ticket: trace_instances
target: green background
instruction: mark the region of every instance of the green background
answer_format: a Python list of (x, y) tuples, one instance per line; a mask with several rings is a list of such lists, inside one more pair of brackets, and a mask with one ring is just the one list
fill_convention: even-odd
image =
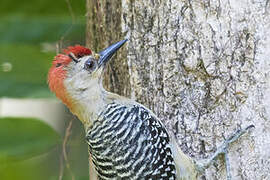
[[(76, 0), (70, 1), (74, 16), (75, 21), (72, 21), (71, 13), (69, 11), (67, 3), (65, 0), (29, 0), (25, 1), (17, 0), (0, 0), (0, 63), (1, 67), (0, 76), (0, 80), (1, 84), (0, 89), (0, 97), (6, 96), (11, 97), (45, 97), (52, 96), (48, 89), (46, 82), (46, 78), (48, 69), (56, 52), (56, 44), (60, 42), (63, 46), (67, 46), (71, 44), (84, 44), (85, 32), (85, 1), (81, 0)], [(12, 67), (10, 71), (3, 71), (3, 64), (10, 64)]]
[[(56, 44), (60, 44), (63, 48), (69, 45), (80, 44), (84, 45), (85, 37), (85, 0), (69, 0), (75, 18), (72, 17), (66, 0), (0, 0), (0, 98), (6, 97), (17, 98), (55, 98), (53, 94), (49, 91), (47, 84), (47, 73), (53, 59), (56, 54)], [(62, 148), (63, 132), (58, 133), (48, 125), (37, 119), (29, 118), (0, 118), (0, 180), (57, 180), (59, 177)], [(71, 179), (71, 174), (73, 174), (76, 180), (84, 180), (88, 179), (88, 170), (87, 147), (84, 141), (84, 132), (82, 127), (78, 120), (74, 120), (71, 137), (67, 144), (67, 150), (69, 162), (71, 169), (67, 169), (64, 162), (64, 174), (63, 179)], [(65, 122), (68, 123), (67, 119), (73, 118), (67, 112)]]

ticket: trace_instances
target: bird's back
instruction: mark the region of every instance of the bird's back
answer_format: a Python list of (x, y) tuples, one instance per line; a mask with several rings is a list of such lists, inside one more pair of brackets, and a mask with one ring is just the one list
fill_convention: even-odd
[(87, 141), (90, 147), (90, 152), (98, 175), (100, 179), (176, 179), (176, 168), (172, 153), (169, 135), (162, 123), (149, 112), (150, 111), (138, 104), (128, 106), (116, 103), (109, 103), (106, 107), (99, 115), (97, 120), (94, 121), (92, 125), (88, 130), (87, 135)]

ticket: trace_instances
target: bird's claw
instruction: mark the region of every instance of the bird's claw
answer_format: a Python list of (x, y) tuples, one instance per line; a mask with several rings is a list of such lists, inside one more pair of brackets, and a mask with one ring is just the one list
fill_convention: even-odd
[(225, 140), (221, 146), (217, 148), (216, 152), (210, 157), (206, 159), (200, 161), (196, 163), (198, 167), (198, 170), (201, 171), (205, 169), (210, 166), (215, 159), (221, 154), (223, 154), (225, 158), (226, 169), (227, 175), (227, 180), (231, 180), (230, 165), (229, 161), (228, 152), (227, 150), (229, 145), (235, 141), (248, 131), (250, 129), (255, 127), (254, 125), (250, 125), (246, 127), (246, 128), (238, 130), (228, 138)]

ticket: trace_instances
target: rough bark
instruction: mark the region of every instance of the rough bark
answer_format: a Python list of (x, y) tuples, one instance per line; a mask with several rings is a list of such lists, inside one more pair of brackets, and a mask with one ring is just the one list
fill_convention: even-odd
[[(145, 105), (155, 112), (166, 125), (177, 137), (181, 149), (187, 154), (196, 159), (205, 158), (215, 151), (218, 145), (222, 143), (224, 139), (238, 129), (253, 124), (257, 127), (251, 134), (245, 136), (229, 147), (229, 155), (233, 179), (270, 179), (270, 62), (270, 20), (268, 0), (223, 0), (198, 0), (138, 1), (132, 0), (112, 1), (106, 0), (96, 1), (88, 0), (87, 40), (88, 46), (98, 49), (125, 37), (129, 39), (126, 50), (119, 54), (110, 65), (105, 84), (108, 89), (125, 96), (130, 97)], [(205, 171), (204, 179), (225, 179), (224, 161), (220, 160)]]
[[(115, 0), (87, 0), (87, 15), (86, 13), (87, 20), (86, 41), (86, 45), (91, 49), (97, 52), (118, 41), (124, 39), (124, 35), (122, 32), (122, 23), (121, 19), (122, 13), (122, 5), (121, 1)], [(121, 95), (130, 95), (130, 85), (129, 75), (125, 50), (120, 50), (115, 56), (115, 60), (110, 62), (104, 79), (104, 85), (109, 91), (114, 92)]]

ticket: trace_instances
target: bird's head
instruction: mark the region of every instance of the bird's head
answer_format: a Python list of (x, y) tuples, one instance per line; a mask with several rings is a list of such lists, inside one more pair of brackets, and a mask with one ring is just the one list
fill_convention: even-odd
[(89, 49), (82, 46), (77, 45), (72, 47), (68, 47), (67, 49), (63, 50), (63, 54), (58, 54), (54, 59), (51, 67), (48, 74), (48, 81), (49, 87), (56, 95), (59, 98), (71, 109), (76, 100), (76, 96), (82, 96), (83, 92), (90, 89), (94, 89), (93, 86), (99, 86), (100, 82), (102, 79), (103, 73), (102, 73), (105, 66), (108, 61), (113, 55), (127, 40), (122, 40), (112, 45), (100, 52), (96, 54)]

